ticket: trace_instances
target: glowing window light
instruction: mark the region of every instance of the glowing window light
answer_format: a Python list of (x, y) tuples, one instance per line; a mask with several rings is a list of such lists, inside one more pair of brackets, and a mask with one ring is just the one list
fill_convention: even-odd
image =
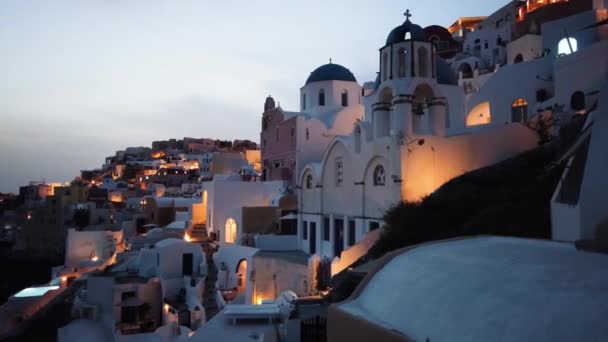
[(59, 289), (61, 287), (57, 286), (44, 286), (40, 287), (32, 287), (24, 289), (13, 296), (16, 297), (21, 298), (34, 297), (38, 297), (43, 295), (50, 291)]

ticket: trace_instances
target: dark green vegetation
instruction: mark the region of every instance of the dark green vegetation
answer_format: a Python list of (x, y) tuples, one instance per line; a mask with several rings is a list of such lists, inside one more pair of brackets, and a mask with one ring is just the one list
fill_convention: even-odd
[(374, 258), (396, 249), (425, 242), (463, 236), (484, 235), (492, 235), (550, 239), (550, 200), (563, 171), (563, 166), (552, 164), (558, 159), (577, 136), (583, 120), (578, 118), (563, 129), (558, 138), (537, 148), (497, 164), (467, 173), (450, 181), (418, 203), (400, 203), (386, 213), (384, 219), (386, 223), (382, 236), (370, 252)]

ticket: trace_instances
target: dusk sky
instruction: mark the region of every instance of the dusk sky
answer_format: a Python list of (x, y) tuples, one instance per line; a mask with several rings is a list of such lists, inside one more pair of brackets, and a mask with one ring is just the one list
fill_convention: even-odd
[(390, 30), (404, 21), (403, 12), (409, 8), (413, 14), (412, 21), (424, 27), (433, 24), (448, 26), (460, 16), (488, 15), (508, 0), (414, 1), (379, 0), (238, 1), (180, 0), (2, 0), (0, 7), (0, 146), (0, 192), (15, 192), (30, 180), (69, 181), (81, 170), (100, 167), (105, 157), (129, 146), (149, 146), (153, 140), (189, 137), (259, 140), (260, 119), (265, 97), (270, 94), (286, 109), (298, 110), (299, 89), (313, 69), (332, 60), (350, 69), (361, 83), (372, 80), (378, 67), (378, 52)]

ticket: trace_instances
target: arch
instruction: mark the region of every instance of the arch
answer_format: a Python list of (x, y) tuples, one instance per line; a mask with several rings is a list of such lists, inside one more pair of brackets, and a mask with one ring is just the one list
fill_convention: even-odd
[(343, 107), (347, 107), (349, 104), (348, 91), (345, 89), (344, 89), (341, 94), (341, 103)]
[(398, 50), (398, 77), (401, 78), (406, 77), (406, 51), (403, 47)]
[(521, 98), (519, 98), (512, 102), (511, 113), (512, 111), (512, 122), (526, 122), (528, 118), (528, 103), (525, 99)]
[(458, 73), (462, 73), (462, 77), (466, 79), (474, 77), (473, 76), (473, 70), (470, 64), (465, 62), (463, 63), (461, 63), (458, 69)]
[(318, 105), (321, 106), (325, 106), (325, 92), (324, 88), (322, 88), (319, 90), (318, 97)]
[(571, 37), (567, 37), (562, 39), (561, 39), (558, 44), (558, 56), (562, 56), (570, 54), (576, 52), (578, 48), (578, 43), (576, 39)]
[(239, 293), (240, 293), (244, 292), (246, 288), (247, 278), (247, 269), (248, 265), (247, 260), (243, 258), (244, 259), (240, 259), (236, 266), (235, 273), (237, 280), (237, 288)]
[[(344, 141), (342, 137), (335, 137), (332, 141), (328, 146), (324, 153), (321, 163), (320, 173), (318, 171), (318, 182), (324, 185), (323, 182), (327, 168), (331, 167), (332, 168), (334, 167), (333, 160), (328, 159), (338, 145), (341, 145), (344, 150), (348, 151), (348, 144)], [(347, 166), (350, 162), (350, 159), (347, 160)]]
[(521, 53), (519, 54), (517, 54), (514, 59), (513, 63), (515, 64), (522, 63), (524, 61), (523, 56)]
[(412, 110), (414, 114), (422, 115), (429, 105), (430, 99), (434, 98), (434, 93), (433, 88), (429, 85), (425, 83), (421, 83), (414, 89), (414, 96), (412, 106)]
[(392, 92), (392, 88), (388, 87), (384, 87), (380, 93), (379, 100), (378, 102), (387, 104), (391, 105), (393, 96)]
[(386, 176), (384, 167), (381, 163), (374, 168), (373, 177), (373, 185), (376, 186), (384, 186), (386, 182)]
[(228, 218), (225, 223), (225, 231), (226, 231), (225, 235), (225, 239), (227, 243), (236, 243), (237, 237), (237, 224), (235, 219), (233, 218)]
[(466, 121), (466, 126), (468, 127), (489, 124), (491, 123), (490, 103), (487, 101), (481, 103), (477, 105), (467, 114)]
[(585, 95), (582, 91), (577, 91), (573, 93), (571, 97), (570, 106), (572, 110), (578, 111), (582, 110), (586, 108)]
[(422, 47), (418, 48), (418, 76), (421, 77), (428, 77), (428, 52), (426, 48), (425, 47)]

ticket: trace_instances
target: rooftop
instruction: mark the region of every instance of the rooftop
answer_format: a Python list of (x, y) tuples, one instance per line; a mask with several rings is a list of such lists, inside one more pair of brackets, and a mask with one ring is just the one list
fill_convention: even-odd
[[(389, 329), (396, 330), (415, 340), (448, 341), (490, 341), (499, 336), (501, 341), (553, 341), (596, 340), (600, 336), (608, 337), (608, 327), (604, 321), (608, 311), (608, 270), (605, 266), (608, 261), (608, 255), (579, 251), (572, 244), (526, 239), (491, 237), (475, 237), (427, 244), (400, 250), (389, 256), (386, 264), (376, 272), (362, 288), (358, 297), (340, 307), (344, 311)], [(399, 291), (395, 291), (395, 284), (399, 284)]]

